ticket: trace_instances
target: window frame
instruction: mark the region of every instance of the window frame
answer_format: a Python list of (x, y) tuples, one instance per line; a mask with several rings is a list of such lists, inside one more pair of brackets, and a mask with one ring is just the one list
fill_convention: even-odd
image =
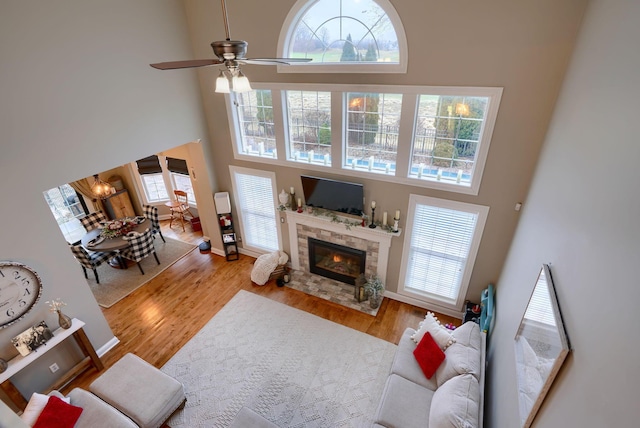
[[(489, 211), (489, 207), (485, 206), (413, 194), (410, 194), (403, 247), (401, 265), (398, 284), (398, 294), (418, 300), (447, 310), (462, 311), (470, 282)], [(477, 219), (459, 288), (457, 298), (453, 301), (449, 299), (441, 298), (429, 293), (421, 293), (413, 289), (406, 288), (405, 283), (408, 273), (408, 265), (410, 257), (416, 205), (423, 205), (477, 214)]]
[[(163, 205), (172, 199), (173, 191), (176, 190), (181, 190), (176, 185), (173, 174), (179, 174), (170, 171), (167, 166), (166, 157), (167, 156), (157, 155), (162, 171), (161, 173), (149, 174), (150, 175), (161, 175), (167, 192), (167, 198), (150, 201), (147, 195), (147, 189), (143, 179), (137, 168), (136, 161), (129, 163), (130, 172), (134, 179), (135, 185), (137, 186), (138, 194), (142, 200), (142, 204), (157, 206)], [(189, 206), (197, 209), (197, 202), (194, 191), (194, 198), (189, 197)], [(191, 175), (181, 174), (179, 175), (188, 176), (190, 181), (192, 179)]]
[[(49, 207), (52, 215), (55, 218), (59, 228), (65, 239), (71, 244), (79, 241), (86, 232), (80, 221), (81, 218), (89, 214), (89, 210), (86, 204), (84, 197), (69, 184), (62, 184), (64, 185), (54, 187), (43, 192), (43, 196)], [(54, 212), (55, 204), (52, 206), (52, 202), (49, 193), (55, 189), (60, 194), (63, 206), (59, 208), (69, 209), (73, 219), (60, 223)], [(64, 198), (63, 186), (74, 193), (77, 200), (78, 201), (70, 205), (68, 200)], [(76, 227), (72, 229), (63, 226), (73, 222)], [(73, 207), (75, 206), (81, 212), (75, 213)], [(76, 237), (79, 239), (71, 239)], [(77, 231), (80, 233), (73, 233)]]
[[(230, 175), (236, 209), (235, 215), (240, 232), (240, 237), (246, 237), (246, 228), (244, 222), (245, 220), (242, 215), (242, 207), (239, 206), (240, 200), (238, 193), (238, 186), (236, 180), (236, 173), (255, 176), (270, 179), (272, 188), (272, 204), (274, 212), (274, 222), (276, 229), (278, 243), (277, 247), (281, 252), (283, 249), (283, 241), (281, 228), (281, 224), (279, 220), (279, 212), (276, 207), (276, 201), (278, 201), (276, 175), (274, 172), (248, 168), (241, 167), (230, 165), (229, 168)], [(269, 250), (264, 248), (248, 245), (244, 239), (241, 239), (243, 252), (256, 256), (267, 253), (274, 250)]]
[[(374, 0), (386, 13), (395, 30), (398, 43), (399, 59), (398, 63), (366, 63), (358, 64), (350, 63), (346, 64), (334, 63), (306, 63), (277, 66), (277, 73), (402, 73), (406, 73), (408, 66), (408, 45), (406, 35), (399, 14), (389, 0)], [(278, 56), (287, 57), (290, 43), (297, 23), (318, 0), (297, 0), (290, 10), (284, 22), (280, 32), (277, 48)]]
[[(272, 90), (277, 158), (244, 154), (239, 151), (241, 135), (237, 126), (238, 117), (234, 101), (234, 94), (225, 94), (225, 100), (234, 156), (237, 160), (256, 162), (348, 176), (358, 178), (374, 179), (388, 182), (463, 194), (478, 195), (501, 100), (503, 87), (476, 87), (384, 85), (367, 85), (288, 83), (277, 83), (255, 82), (251, 84), (255, 90)], [(418, 107), (418, 101), (421, 94), (445, 96), (449, 95), (485, 97), (489, 99), (473, 170), (473, 175), (470, 183), (460, 183), (432, 180), (410, 176), (411, 160)], [(353, 169), (345, 166), (346, 146), (344, 139), (346, 122), (345, 115), (345, 95), (350, 92), (402, 94), (401, 116), (395, 170), (388, 174), (383, 171), (367, 171), (363, 169)], [(312, 163), (295, 161), (289, 150), (288, 131), (284, 128), (288, 127), (286, 95), (286, 90), (331, 92), (331, 163), (325, 166), (322, 162)]]

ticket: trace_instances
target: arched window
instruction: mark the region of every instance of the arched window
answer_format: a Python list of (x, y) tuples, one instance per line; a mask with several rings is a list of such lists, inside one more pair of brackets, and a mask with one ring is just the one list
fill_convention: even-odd
[(289, 13), (281, 31), (278, 48), (279, 55), (283, 57), (304, 58), (313, 58), (310, 63), (279, 67), (278, 72), (312, 72), (405, 73), (407, 66), (407, 45), (403, 27), (395, 9), (388, 0), (298, 0)]

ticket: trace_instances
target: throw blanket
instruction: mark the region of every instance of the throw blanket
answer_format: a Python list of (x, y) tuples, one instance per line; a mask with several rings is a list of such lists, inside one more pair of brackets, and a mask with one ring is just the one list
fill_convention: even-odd
[(254, 263), (254, 266), (251, 273), (251, 280), (258, 285), (264, 285), (268, 281), (271, 274), (277, 266), (285, 264), (288, 260), (288, 256), (286, 253), (279, 251), (275, 251), (275, 252), (264, 254), (258, 257)]

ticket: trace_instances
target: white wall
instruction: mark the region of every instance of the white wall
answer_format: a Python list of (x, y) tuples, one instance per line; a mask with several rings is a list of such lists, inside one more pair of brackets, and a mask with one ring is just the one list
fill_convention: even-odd
[(513, 338), (542, 263), (550, 263), (573, 351), (553, 386), (534, 423), (534, 427), (637, 427), (640, 416), (637, 394), (640, 375), (640, 343), (635, 332), (640, 298), (640, 200), (637, 189), (640, 182), (638, 120), (640, 92), (640, 1), (594, 1), (590, 5), (550, 128), (528, 199), (503, 271), (497, 286), (497, 324), (490, 338), (487, 427), (510, 428), (518, 426), (513, 344)]
[[(183, 4), (178, 0), (111, 0), (107, 1), (55, 0), (3, 1), (0, 22), (0, 196), (4, 204), (0, 214), (0, 260), (13, 260), (32, 266), (42, 278), (44, 290), (39, 303), (22, 321), (0, 331), (0, 357), (8, 359), (18, 354), (10, 345), (10, 338), (43, 318), (52, 327), (58, 326), (44, 302), (58, 297), (68, 303), (65, 312), (86, 322), (86, 332), (97, 349), (114, 337), (85, 281), (80, 267), (73, 258), (43, 197), (45, 190), (199, 138), (207, 139), (196, 76), (193, 71), (169, 74), (152, 69), (149, 63), (192, 56)], [(73, 349), (46, 354), (41, 364), (14, 378), (16, 385), (26, 395), (46, 387), (53, 379), (47, 368), (54, 359), (63, 369), (75, 362)]]

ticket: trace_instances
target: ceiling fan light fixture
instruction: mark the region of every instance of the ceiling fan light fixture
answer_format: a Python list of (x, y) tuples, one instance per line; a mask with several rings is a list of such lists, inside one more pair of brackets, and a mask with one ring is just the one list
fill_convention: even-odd
[(229, 80), (222, 70), (221, 70), (219, 75), (216, 80), (215, 91), (217, 93), (230, 93), (230, 87)]
[(239, 93), (252, 91), (250, 83), (247, 77), (243, 74), (241, 70), (239, 70), (234, 75), (232, 79), (232, 90)]

